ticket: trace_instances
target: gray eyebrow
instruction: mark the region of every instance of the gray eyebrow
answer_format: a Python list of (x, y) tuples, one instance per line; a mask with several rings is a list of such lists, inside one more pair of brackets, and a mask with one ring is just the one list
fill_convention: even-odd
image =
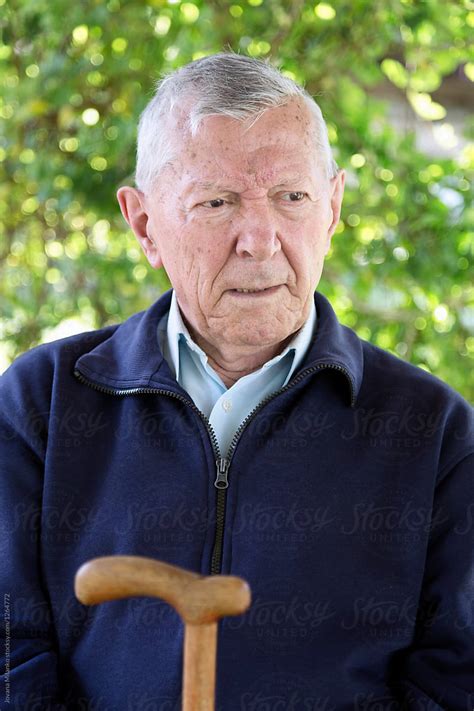
[[(223, 190), (230, 192), (234, 192), (229, 189), (225, 184), (217, 182), (202, 181), (198, 180), (193, 180), (189, 185), (185, 192), (187, 194), (193, 190), (197, 189), (210, 190), (210, 189)], [(289, 183), (298, 182), (308, 177), (300, 174), (296, 174), (291, 176), (285, 176), (282, 181), (274, 187), (280, 187)]]
[(211, 182), (207, 182), (196, 180), (197, 181), (192, 181), (190, 185), (189, 186), (190, 189), (198, 188), (205, 189), (209, 189), (215, 187), (217, 187), (218, 184)]

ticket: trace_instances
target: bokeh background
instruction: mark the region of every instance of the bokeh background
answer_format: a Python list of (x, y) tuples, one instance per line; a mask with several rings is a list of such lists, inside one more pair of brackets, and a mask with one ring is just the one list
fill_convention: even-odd
[(473, 212), (469, 172), (474, 162), (473, 133), (474, 3), (469, 0), (333, 0), (313, 3), (299, 0), (221, 0), (185, 2), (166, 0), (0, 0), (0, 302), (0, 372), (16, 355), (41, 342), (117, 322), (150, 305), (169, 285), (166, 274), (151, 270), (120, 213), (115, 192), (121, 184), (133, 184), (137, 118), (152, 94), (155, 82), (163, 74), (204, 55), (227, 49), (270, 60), (315, 96), (327, 120), (336, 161), (349, 172), (342, 217), (319, 289), (331, 300), (342, 322), (354, 328), (360, 336), (439, 376), (468, 398), (474, 400), (474, 288), (472, 284)]

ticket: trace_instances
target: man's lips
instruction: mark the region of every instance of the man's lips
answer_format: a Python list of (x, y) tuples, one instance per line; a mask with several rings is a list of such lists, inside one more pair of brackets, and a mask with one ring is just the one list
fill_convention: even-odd
[(278, 291), (282, 285), (278, 285), (254, 292), (250, 291), (251, 292), (241, 292), (236, 289), (232, 289), (228, 292), (237, 297), (264, 297), (272, 295)]

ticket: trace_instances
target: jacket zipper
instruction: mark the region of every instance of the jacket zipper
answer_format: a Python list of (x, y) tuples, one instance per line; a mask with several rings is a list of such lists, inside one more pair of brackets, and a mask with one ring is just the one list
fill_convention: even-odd
[(243, 431), (259, 410), (277, 396), (288, 390), (307, 376), (312, 373), (327, 368), (335, 369), (344, 373), (350, 382), (351, 392), (351, 406), (353, 406), (355, 401), (355, 395), (352, 380), (347, 370), (341, 366), (333, 364), (325, 363), (305, 370), (298, 374), (292, 381), (282, 388), (272, 393), (265, 398), (248, 414), (239, 427), (232, 438), (226, 458), (222, 459), (217, 462), (218, 466), (218, 475), (214, 484), (218, 488), (217, 495), (216, 535), (214, 548), (211, 560), (211, 574), (219, 574), (221, 565), (224, 524), (226, 501), (226, 490), (228, 486), (228, 472), (235, 449)]
[(217, 473), (214, 485), (217, 489), (216, 512), (216, 526), (214, 544), (211, 560), (211, 574), (219, 574), (221, 569), (226, 502), (226, 490), (229, 484), (228, 479), (228, 473), (235, 449), (243, 431), (261, 408), (267, 404), (278, 395), (284, 393), (311, 373), (324, 369), (333, 369), (343, 372), (349, 380), (351, 389), (351, 407), (355, 401), (355, 395), (352, 380), (348, 371), (341, 366), (329, 363), (322, 363), (299, 373), (290, 383), (266, 397), (247, 415), (233, 436), (226, 457), (222, 457), (216, 435), (208, 419), (193, 402), (181, 395), (167, 390), (156, 388), (141, 388), (119, 389), (105, 387), (89, 380), (76, 369), (74, 373), (75, 377), (82, 383), (100, 392), (118, 396), (128, 396), (140, 394), (161, 394), (176, 398), (193, 409), (203, 421), (209, 434), (214, 453)]

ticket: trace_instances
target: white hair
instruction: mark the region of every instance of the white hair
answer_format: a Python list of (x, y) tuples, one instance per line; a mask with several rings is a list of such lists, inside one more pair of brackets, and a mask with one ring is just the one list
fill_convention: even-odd
[(137, 188), (146, 194), (151, 192), (160, 173), (166, 165), (172, 162), (174, 157), (169, 140), (169, 120), (176, 106), (181, 107), (185, 102), (187, 128), (193, 137), (197, 134), (201, 122), (205, 116), (220, 115), (242, 120), (252, 117), (256, 120), (269, 108), (283, 105), (293, 98), (302, 98), (314, 118), (316, 151), (322, 156), (328, 177), (333, 178), (338, 172), (338, 167), (332, 155), (326, 125), (319, 106), (307, 91), (267, 62), (229, 52), (216, 54), (194, 61), (166, 76), (157, 82), (155, 94), (141, 114), (138, 129), (135, 181)]

